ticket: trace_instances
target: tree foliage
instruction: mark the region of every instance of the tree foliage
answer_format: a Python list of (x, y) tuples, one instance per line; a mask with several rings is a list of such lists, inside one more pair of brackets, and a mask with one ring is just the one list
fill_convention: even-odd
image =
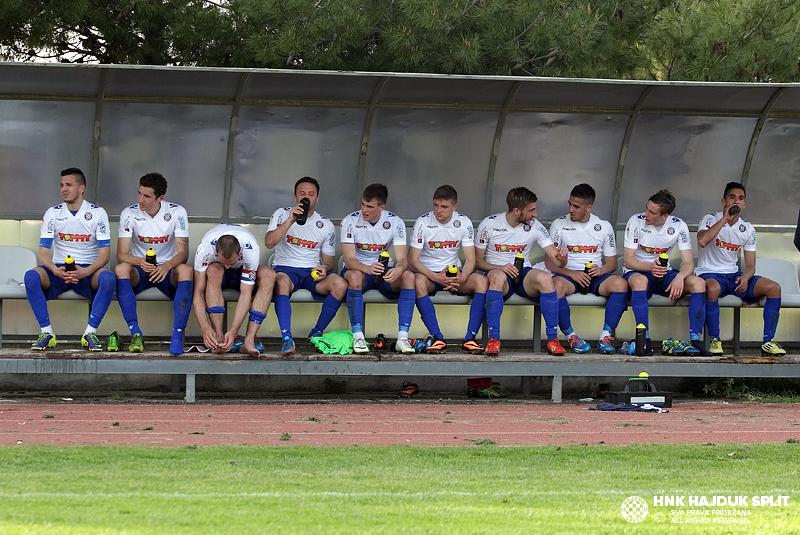
[(797, 0), (450, 0), (56, 0), (4, 0), (0, 5), (0, 57), (16, 61), (39, 60), (78, 62), (214, 66), (503, 75), (520, 75), (636, 79), (791, 82), (800, 80), (800, 14)]

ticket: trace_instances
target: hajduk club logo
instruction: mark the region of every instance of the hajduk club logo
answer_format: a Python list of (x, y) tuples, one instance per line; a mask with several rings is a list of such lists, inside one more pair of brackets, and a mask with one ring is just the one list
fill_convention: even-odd
[(621, 507), (621, 514), (626, 521), (630, 523), (640, 523), (645, 519), (648, 513), (648, 509), (647, 502), (642, 498), (638, 496), (631, 496), (624, 500)]

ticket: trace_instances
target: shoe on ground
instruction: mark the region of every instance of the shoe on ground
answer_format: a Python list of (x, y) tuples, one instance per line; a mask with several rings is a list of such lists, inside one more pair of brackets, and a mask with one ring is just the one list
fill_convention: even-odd
[(292, 338), (285, 338), (282, 342), (281, 355), (289, 355), (295, 353), (295, 344)]
[(309, 334), (308, 337), (309, 339), (321, 337), (323, 336), (323, 331), (316, 328), (313, 328)]
[(131, 342), (129, 346), (129, 351), (133, 353), (139, 353), (143, 352), (144, 348), (143, 339), (141, 334), (136, 333), (131, 336)]
[(264, 352), (265, 348), (263, 344), (261, 343), (259, 338), (257, 336), (255, 337), (254, 338), (254, 346), (260, 353)]
[(762, 355), (769, 356), (782, 356), (786, 354), (785, 350), (776, 342), (770, 341), (763, 344), (761, 348)]
[(568, 336), (568, 340), (571, 347), (575, 353), (579, 354), (583, 354), (589, 352), (591, 348), (590, 344), (586, 342), (573, 333), (572, 335)]
[(677, 356), (684, 355), (684, 351), (680, 341), (670, 338), (669, 339), (665, 339), (662, 343), (661, 351), (662, 355), (669, 356)]
[(230, 349), (229, 352), (238, 352), (239, 350), (242, 346), (244, 342), (244, 337), (237, 335), (235, 338), (235, 340)]
[(602, 354), (613, 354), (615, 351), (613, 343), (613, 338), (608, 336), (598, 341), (598, 352)]
[(102, 346), (96, 334), (94, 333), (90, 333), (88, 334), (84, 334), (81, 339), (81, 346), (88, 348), (89, 351), (102, 351)]
[(122, 345), (121, 339), (117, 331), (112, 331), (109, 335), (107, 341), (107, 350), (115, 352), (120, 350)]
[(700, 340), (692, 340), (690, 343), (693, 348), (697, 349), (700, 356), (713, 356), (713, 354), (705, 348), (704, 342)]
[(353, 345), (353, 352), (356, 354), (366, 354), (370, 351), (364, 338), (354, 338)]
[(180, 355), (184, 353), (183, 342), (183, 337), (181, 332), (173, 333), (170, 344), (169, 352), (173, 355)]
[(559, 356), (564, 355), (566, 352), (558, 339), (547, 342), (547, 348), (548, 352), (552, 355)]
[(471, 354), (475, 355), (484, 353), (484, 348), (473, 339), (471, 339), (464, 342), (461, 347), (462, 353)]
[(55, 348), (57, 343), (55, 335), (50, 333), (40, 333), (35, 343), (31, 347), (32, 350), (41, 351), (48, 348)]
[(381, 351), (386, 351), (388, 344), (388, 342), (384, 334), (381, 333), (376, 336), (375, 341), (373, 344), (374, 349)]
[(438, 338), (434, 338), (430, 345), (426, 348), (426, 352), (432, 354), (442, 354), (447, 353), (447, 346), (444, 340)]
[(415, 349), (407, 338), (398, 338), (395, 344), (395, 352), (403, 354), (415, 354)]
[[(630, 340), (623, 343), (619, 350), (619, 353), (625, 355), (636, 355), (636, 347), (635, 340)], [(646, 339), (645, 351), (643, 356), (653, 356), (652, 342), (651, 342), (650, 338)], [(664, 350), (662, 345), (662, 355)]]
[(486, 347), (485, 354), (489, 356), (495, 356), (499, 355), (501, 343), (500, 341), (492, 338), (488, 342)]
[(709, 345), (709, 352), (713, 355), (721, 355), (724, 353), (721, 341), (716, 338), (711, 338)]

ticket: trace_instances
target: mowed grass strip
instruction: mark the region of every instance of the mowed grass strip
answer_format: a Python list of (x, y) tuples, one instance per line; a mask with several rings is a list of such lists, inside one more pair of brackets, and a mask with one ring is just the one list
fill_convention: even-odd
[[(232, 446), (187, 448), (95, 447), (0, 447), (0, 534), (96, 534), (280, 534), (303, 533), (545, 534), (698, 533), (797, 533), (800, 525), (800, 443), (731, 446), (697, 445), (522, 447), (479, 446), (460, 448), (390, 447), (351, 447), (337, 448)], [(671, 524), (672, 510), (689, 507), (653, 507), (653, 496), (789, 496), (787, 507), (749, 507), (748, 524)], [(641, 496), (649, 505), (649, 515), (640, 525), (626, 522), (619, 511), (628, 496)], [(655, 522), (657, 512), (664, 512), (665, 522)]]

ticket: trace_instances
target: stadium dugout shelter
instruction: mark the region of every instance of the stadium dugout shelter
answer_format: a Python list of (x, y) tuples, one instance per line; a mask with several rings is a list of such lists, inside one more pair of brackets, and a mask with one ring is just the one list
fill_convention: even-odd
[[(0, 245), (4, 245), (0, 286), (2, 342), (0, 369), (4, 374), (150, 374), (186, 377), (186, 400), (195, 400), (196, 378), (224, 374), (521, 377), (523, 393), (535, 377), (552, 377), (552, 399), (560, 401), (562, 376), (631, 377), (646, 369), (653, 376), (698, 377), (800, 377), (796, 356), (800, 338), (800, 294), (796, 264), (800, 258), (792, 243), (800, 200), (800, 84), (737, 84), (404, 74), (127, 66), (0, 63)], [(112, 266), (115, 258), (117, 223), (121, 210), (135, 202), (139, 176), (160, 171), (170, 183), (165, 200), (184, 205), (190, 220), (190, 260), (203, 234), (221, 221), (245, 225), (257, 237), (263, 237), (274, 209), (291, 205), (294, 181), (308, 174), (322, 183), (317, 211), (337, 223), (359, 207), (363, 187), (377, 181), (389, 185), (388, 208), (411, 226), (418, 216), (430, 210), (433, 190), (447, 183), (459, 190), (458, 209), (477, 225), (487, 215), (505, 211), (506, 192), (524, 185), (538, 194), (538, 219), (546, 225), (566, 212), (570, 188), (585, 181), (598, 191), (593, 212), (615, 226), (619, 256), (627, 217), (643, 210), (648, 196), (665, 187), (677, 197), (676, 215), (687, 222), (693, 234), (702, 215), (719, 210), (724, 184), (734, 180), (747, 186), (746, 219), (756, 225), (760, 271), (783, 282), (783, 308), (777, 339), (790, 354), (776, 362), (746, 362), (738, 358), (741, 348), (760, 344), (762, 321), (760, 307), (741, 307), (737, 300), (722, 303), (722, 340), (730, 354), (723, 358), (651, 358), (594, 355), (555, 357), (540, 354), (541, 320), (539, 309), (528, 302), (506, 307), (502, 321), (503, 352), (498, 359), (451, 354), (447, 359), (394, 355), (334, 359), (302, 352), (288, 360), (268, 353), (258, 360), (191, 354), (176, 359), (151, 347), (142, 356), (94, 354), (69, 349), (35, 355), (25, 349), (39, 330), (20, 285), (19, 271), (31, 260), (17, 260), (19, 248), (37, 252), (42, 213), (61, 201), (57, 184), (61, 168), (81, 167), (89, 179), (85, 198), (105, 208), (112, 222)], [(59, 341), (79, 337), (89, 311), (86, 300), (63, 298), (51, 304), (50, 312)], [(170, 338), (172, 307), (156, 294), (140, 298), (139, 317), (147, 341)], [(689, 326), (685, 306), (654, 302), (650, 313), (652, 339), (684, 338)], [(579, 335), (594, 345), (602, 325), (604, 301), (572, 297), (572, 323)], [(436, 311), (450, 343), (462, 340), (467, 318), (466, 299), (441, 300)], [(396, 306), (366, 297), (366, 337), (397, 330)], [(295, 295), (294, 331), (309, 330), (320, 306)], [(117, 304), (113, 303), (98, 332), (103, 339), (113, 329), (128, 334)], [(628, 308), (616, 333), (617, 342), (634, 337), (634, 318)], [(258, 335), (267, 340), (280, 335), (272, 308)], [(350, 328), (344, 306), (329, 328)], [(412, 325), (411, 337), (425, 336), (418, 315)], [(193, 317), (186, 338), (201, 336)]]

